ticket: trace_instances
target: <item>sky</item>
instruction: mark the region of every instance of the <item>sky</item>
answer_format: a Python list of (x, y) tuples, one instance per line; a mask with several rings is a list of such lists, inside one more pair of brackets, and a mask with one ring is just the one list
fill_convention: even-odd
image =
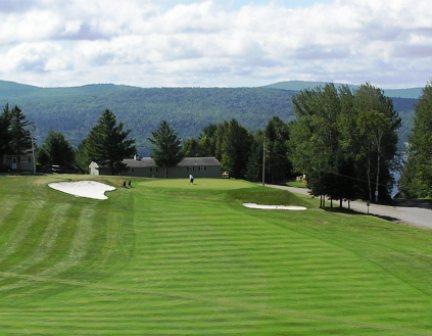
[(146, 0), (0, 0), (0, 79), (46, 87), (73, 86), (95, 83), (110, 83), (149, 87), (244, 87), (259, 86), (281, 81), (304, 80), (359, 84), (368, 82), (383, 88), (422, 87), (432, 79), (432, 7), (428, 0), (306, 0), (302, 1), (286, 0), (265, 1), (261, 0), (185, 0), (181, 1), (169, 0), (152, 1)]

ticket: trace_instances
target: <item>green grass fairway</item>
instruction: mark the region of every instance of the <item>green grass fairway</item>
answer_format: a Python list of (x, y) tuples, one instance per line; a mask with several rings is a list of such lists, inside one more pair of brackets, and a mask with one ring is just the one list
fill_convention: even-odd
[[(123, 178), (97, 177), (97, 181), (105, 181), (121, 188), (110, 193), (107, 201), (78, 198), (49, 189), (46, 183), (86, 177), (57, 175), (44, 177), (0, 177), (0, 335), (257, 335), (333, 335), (432, 335), (432, 232), (413, 228), (366, 216), (322, 211), (316, 207), (316, 200), (296, 196), (287, 192), (263, 188), (243, 181), (198, 179), (196, 186), (189, 186), (187, 180), (133, 180), (134, 189), (122, 189)], [(266, 211), (247, 209), (240, 204), (245, 201), (270, 204), (306, 205), (309, 210), (302, 212)]]

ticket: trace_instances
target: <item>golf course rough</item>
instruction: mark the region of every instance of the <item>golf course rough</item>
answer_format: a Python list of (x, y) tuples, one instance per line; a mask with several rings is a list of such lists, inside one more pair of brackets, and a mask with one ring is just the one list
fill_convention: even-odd
[[(195, 185), (189, 185), (187, 180), (133, 180), (133, 188), (122, 188), (122, 178), (100, 177), (91, 179), (117, 187), (105, 201), (74, 197), (48, 188), (48, 183), (78, 179), (82, 176), (54, 176), (34, 177), (0, 176), (0, 335), (340, 335), (432, 335), (432, 232), (418, 229), (367, 216), (321, 211), (313, 199), (299, 197), (284, 191), (267, 189), (242, 181), (218, 180), (198, 180)], [(248, 209), (241, 205), (246, 202), (261, 204), (280, 204), (306, 206), (308, 211), (291, 212)]]

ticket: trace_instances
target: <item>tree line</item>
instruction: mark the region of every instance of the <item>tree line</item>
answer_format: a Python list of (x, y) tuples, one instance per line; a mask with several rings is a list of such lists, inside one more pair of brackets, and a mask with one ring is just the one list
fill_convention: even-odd
[[(385, 201), (389, 199), (393, 183), (392, 173), (397, 155), (397, 130), (400, 126), (401, 121), (392, 104), (392, 100), (384, 95), (382, 90), (369, 84), (362, 85), (354, 92), (347, 86), (336, 88), (332, 83), (320, 88), (300, 91), (292, 100), (296, 120), (286, 123), (276, 116), (270, 119), (264, 128), (252, 133), (235, 119), (219, 123), (213, 123), (204, 128), (197, 138), (191, 138), (181, 141), (176, 131), (164, 120), (148, 139), (153, 146), (152, 156), (160, 167), (174, 166), (185, 156), (215, 156), (221, 163), (223, 170), (231, 177), (259, 181), (263, 179), (268, 183), (283, 183), (297, 174), (305, 174), (308, 186), (314, 195), (325, 195), (335, 200), (354, 199), (359, 198), (371, 201)], [(87, 136), (74, 150), (61, 133), (50, 131), (38, 153), (38, 161), (42, 166), (59, 165), (70, 166), (74, 164), (83, 171), (87, 171), (89, 162), (95, 161), (115, 175), (123, 170), (122, 159), (136, 155), (135, 141), (112, 111), (105, 110)], [(407, 162), (404, 167), (400, 184), (402, 192), (408, 197), (431, 197), (432, 183), (432, 87), (428, 83), (416, 108), (415, 122), (410, 138)], [(28, 148), (31, 140), (28, 124), (22, 111), (16, 106), (11, 109), (6, 105), (0, 117), (0, 156), (10, 153), (17, 154)]]

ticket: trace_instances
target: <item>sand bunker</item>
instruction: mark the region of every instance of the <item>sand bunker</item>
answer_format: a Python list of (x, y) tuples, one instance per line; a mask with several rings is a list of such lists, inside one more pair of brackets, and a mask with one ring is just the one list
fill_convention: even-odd
[(258, 209), (269, 210), (280, 210), (299, 211), (303, 211), (307, 209), (306, 207), (300, 206), (295, 206), (275, 205), (264, 205), (253, 203), (243, 203), (243, 207), (244, 206), (248, 208)]
[(48, 184), (49, 187), (56, 190), (76, 196), (89, 198), (103, 200), (107, 199), (109, 198), (103, 194), (107, 191), (112, 191), (116, 188), (109, 185), (93, 181), (78, 181), (76, 182), (70, 182), (52, 183)]

